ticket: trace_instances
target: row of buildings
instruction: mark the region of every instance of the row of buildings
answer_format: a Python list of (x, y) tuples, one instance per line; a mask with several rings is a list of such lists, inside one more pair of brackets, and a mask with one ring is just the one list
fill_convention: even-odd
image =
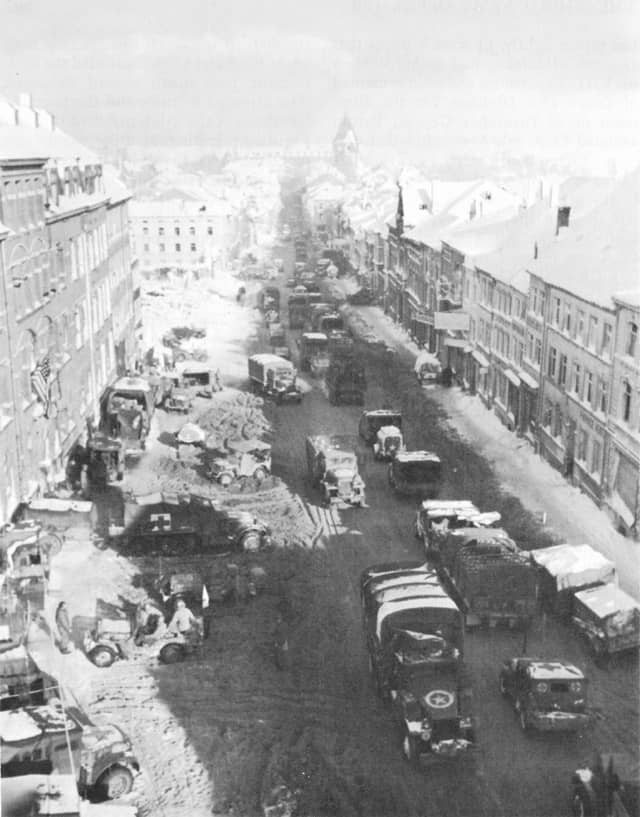
[(139, 291), (135, 283), (135, 263), (130, 250), (128, 204), (130, 196), (123, 184), (88, 150), (57, 127), (52, 114), (34, 107), (25, 93), (16, 104), (0, 99), (0, 458), (0, 525), (7, 523), (19, 503), (64, 481), (68, 454), (87, 430), (87, 423), (98, 421), (101, 397), (108, 386), (135, 363), (140, 326)]
[(381, 168), (365, 172), (355, 183), (327, 170), (307, 185), (307, 205), (316, 226), (345, 250), (357, 275), (375, 291), (387, 314), (406, 328), (413, 338), (453, 370), (457, 383), (474, 394), (511, 429), (530, 441), (537, 451), (611, 514), (622, 533), (640, 535), (640, 270), (639, 209), (640, 175), (637, 171), (620, 180), (589, 178), (519, 180), (498, 184), (488, 180), (453, 183), (425, 180), (419, 173), (403, 172), (399, 183)]

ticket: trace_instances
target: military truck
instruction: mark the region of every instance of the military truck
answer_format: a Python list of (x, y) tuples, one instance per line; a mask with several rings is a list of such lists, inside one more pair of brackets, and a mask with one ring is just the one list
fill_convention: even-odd
[(343, 357), (352, 357), (355, 353), (355, 340), (344, 330), (334, 330), (329, 333), (328, 338), (329, 342), (328, 345), (329, 355), (331, 359)]
[(574, 593), (572, 622), (585, 637), (596, 659), (601, 660), (629, 650), (637, 650), (640, 645), (640, 606), (636, 600), (612, 583), (608, 583)]
[(291, 402), (301, 403), (302, 398), (302, 392), (296, 384), (296, 371), (291, 361), (272, 354), (256, 354), (248, 358), (248, 371), (251, 390), (273, 399), (278, 403)]
[(320, 488), (324, 503), (328, 506), (342, 502), (361, 507), (365, 504), (365, 485), (359, 473), (357, 457), (353, 447), (338, 437), (326, 436), (311, 436), (306, 439), (306, 452), (309, 477), (313, 485)]
[(331, 311), (317, 316), (314, 321), (314, 330), (327, 334), (339, 331), (345, 331), (343, 317), (333, 310)]
[(391, 409), (383, 409), (365, 410), (361, 416), (359, 423), (359, 434), (368, 444), (373, 445), (376, 441), (378, 430), (384, 426), (394, 426), (400, 430), (402, 427), (402, 416), (401, 412)]
[(139, 453), (145, 449), (151, 421), (155, 407), (155, 396), (151, 386), (148, 381), (140, 377), (122, 377), (107, 392), (103, 418), (104, 429), (108, 435), (122, 440), (125, 453)]
[(326, 334), (318, 332), (305, 332), (300, 336), (299, 347), (299, 365), (301, 371), (312, 371), (319, 374), (325, 372), (329, 364), (328, 343), (328, 339)]
[(577, 545), (562, 544), (531, 551), (531, 560), (538, 566), (539, 576), (539, 593), (542, 606), (548, 611), (553, 613), (568, 621), (573, 614), (574, 604), (574, 596), (577, 592), (605, 584), (617, 584), (617, 575), (614, 563), (587, 544)]
[(106, 799), (116, 799), (129, 793), (140, 767), (129, 737), (116, 725), (95, 726), (83, 711), (74, 706), (65, 708), (58, 703), (51, 702), (43, 706), (31, 706), (0, 713), (1, 774), (3, 778), (34, 774), (66, 773), (75, 769), (79, 788), (82, 793), (95, 792)]
[(288, 303), (289, 327), (293, 329), (296, 328), (303, 329), (310, 313), (311, 305), (322, 302), (323, 298), (320, 292), (312, 292), (306, 291), (304, 292), (294, 293), (289, 296)]
[(494, 626), (499, 622), (512, 626), (527, 627), (535, 615), (537, 607), (537, 574), (528, 557), (519, 552), (515, 543), (496, 536), (477, 538), (473, 532), (463, 537), (452, 532), (451, 537), (465, 542), (454, 553), (450, 548), (447, 552), (448, 558), (440, 562), (438, 567), (453, 596), (465, 612), (467, 627), (476, 624)]
[(640, 767), (637, 759), (627, 754), (606, 752), (596, 754), (591, 764), (578, 769), (573, 773), (571, 781), (571, 812), (573, 817), (638, 817), (640, 813)]
[(497, 524), (501, 520), (500, 512), (482, 512), (468, 500), (436, 500), (423, 500), (417, 511), (414, 528), (416, 537), (423, 543), (426, 555), (432, 559), (438, 559), (440, 555), (440, 549), (449, 532), (463, 528), (488, 528)]
[(332, 405), (345, 404), (363, 405), (367, 386), (364, 366), (361, 360), (355, 356), (332, 358), (326, 373), (325, 378), (329, 401)]
[(389, 482), (395, 492), (406, 495), (415, 495), (425, 498), (433, 498), (437, 496), (441, 481), (441, 460), (435, 453), (426, 451), (405, 451), (399, 451), (390, 463), (388, 473)]
[(464, 622), (460, 611), (432, 572), (421, 567), (397, 568), (381, 565), (377, 574), (366, 571), (361, 578), (364, 610), (364, 624), (370, 670), (376, 689), (384, 700), (390, 700), (403, 731), (403, 751), (408, 760), (417, 761), (425, 752), (434, 757), (455, 757), (467, 751), (475, 743), (470, 708), (470, 689), (463, 663)]

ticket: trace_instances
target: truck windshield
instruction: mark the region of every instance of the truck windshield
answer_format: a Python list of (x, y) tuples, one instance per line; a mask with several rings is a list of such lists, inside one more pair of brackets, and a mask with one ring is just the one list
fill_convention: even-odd
[(338, 331), (343, 329), (343, 323), (342, 318), (338, 317), (334, 317), (330, 318), (325, 318), (320, 321), (321, 330), (327, 332), (334, 331)]
[(409, 482), (419, 483), (436, 481), (440, 478), (441, 472), (441, 464), (436, 461), (416, 461), (412, 462), (407, 462), (397, 463), (397, 465), (401, 478)]
[(146, 404), (144, 392), (119, 390), (112, 393), (111, 400), (116, 403), (129, 402), (134, 402), (144, 408)]
[(327, 466), (332, 469), (341, 468), (355, 468), (356, 460), (355, 455), (347, 452), (340, 452), (336, 453), (332, 453), (327, 459)]

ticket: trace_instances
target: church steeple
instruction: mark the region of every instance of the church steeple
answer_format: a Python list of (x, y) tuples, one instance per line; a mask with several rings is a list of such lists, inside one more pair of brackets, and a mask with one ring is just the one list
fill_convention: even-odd
[(346, 113), (339, 126), (333, 141), (333, 146), (334, 164), (348, 179), (352, 179), (356, 177), (358, 168), (358, 151), (359, 149), (357, 137), (354, 129)]

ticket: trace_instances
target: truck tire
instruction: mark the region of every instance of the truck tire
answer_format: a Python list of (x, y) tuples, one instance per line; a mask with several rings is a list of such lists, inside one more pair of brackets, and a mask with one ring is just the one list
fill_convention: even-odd
[(120, 798), (128, 794), (132, 790), (134, 780), (132, 772), (127, 768), (123, 766), (116, 765), (107, 770), (100, 778), (96, 787), (104, 798), (111, 800)]
[(402, 748), (405, 759), (411, 764), (418, 765), (420, 753), (419, 752), (419, 739), (405, 732), (403, 739)]
[(184, 661), (186, 656), (186, 651), (184, 645), (175, 642), (171, 642), (166, 644), (160, 649), (158, 657), (162, 664), (172, 664)]
[(266, 478), (268, 474), (266, 469), (263, 467), (258, 467), (254, 472), (253, 476), (257, 483), (262, 483)]
[(233, 476), (229, 473), (224, 472), (218, 478), (219, 484), (226, 488), (230, 486), (233, 481)]
[(96, 667), (103, 668), (109, 667), (116, 661), (116, 654), (112, 649), (104, 645), (98, 645), (93, 647), (88, 654), (89, 659)]
[(261, 536), (259, 532), (255, 530), (250, 530), (243, 534), (240, 539), (240, 546), (243, 551), (250, 552), (259, 550), (261, 543)]

